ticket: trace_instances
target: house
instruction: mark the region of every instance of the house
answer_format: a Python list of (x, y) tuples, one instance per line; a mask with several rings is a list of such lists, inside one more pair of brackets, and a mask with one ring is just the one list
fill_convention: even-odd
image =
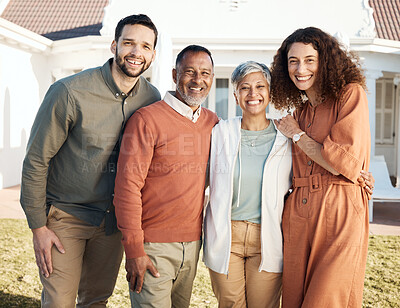
[[(336, 36), (349, 48), (360, 55), (367, 80), (373, 155), (384, 155), (390, 172), (400, 187), (400, 133), (399, 129), (400, 111), (400, 0), (344, 0), (330, 1), (296, 0), (274, 1), (252, 0), (168, 0), (133, 1), (129, 0), (0, 0), (0, 188), (18, 184), (20, 180), (21, 164), (30, 130), (35, 114), (48, 87), (56, 80), (87, 68), (102, 65), (111, 55), (109, 49), (115, 26), (119, 19), (129, 14), (144, 13), (151, 17), (160, 31), (157, 59), (145, 76), (158, 87), (161, 93), (174, 88), (171, 78), (171, 69), (177, 53), (188, 44), (199, 44), (211, 49), (215, 63), (215, 81), (205, 105), (214, 110), (224, 119), (239, 114), (240, 110), (235, 104), (229, 79), (231, 73), (238, 64), (247, 60), (254, 60), (270, 64), (276, 51), (285, 37), (300, 27), (316, 26)], [(277, 115), (272, 107), (269, 113)]]

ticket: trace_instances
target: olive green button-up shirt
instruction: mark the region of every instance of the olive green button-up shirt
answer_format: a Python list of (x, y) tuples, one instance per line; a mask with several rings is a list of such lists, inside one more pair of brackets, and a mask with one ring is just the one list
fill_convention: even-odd
[(38, 228), (47, 224), (46, 209), (52, 205), (84, 221), (99, 226), (108, 212), (113, 211), (112, 202), (120, 138), (126, 121), (139, 108), (161, 99), (158, 90), (141, 76), (129, 95), (122, 93), (114, 81), (111, 72), (112, 58), (101, 67), (93, 68), (55, 82), (49, 89), (40, 107), (32, 128), (23, 165), (21, 189), (21, 204), (25, 212), (30, 228)]

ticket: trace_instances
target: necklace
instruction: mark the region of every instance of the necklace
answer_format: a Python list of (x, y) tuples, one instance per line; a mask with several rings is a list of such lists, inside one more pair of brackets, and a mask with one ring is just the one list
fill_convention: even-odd
[(265, 127), (264, 127), (260, 130), (250, 130), (243, 127), (243, 122), (242, 124), (241, 131), (244, 138), (243, 142), (244, 141), (252, 147), (255, 147), (257, 143), (257, 140), (262, 136), (265, 131), (269, 126), (270, 125), (270, 121), (268, 121)]
[[(251, 147), (255, 147), (257, 144), (258, 139), (261, 137), (265, 134), (266, 127), (264, 130), (258, 131), (250, 131), (243, 129), (241, 129), (241, 131), (243, 138), (244, 143), (250, 145)], [(252, 132), (254, 134), (252, 134), (248, 132)]]

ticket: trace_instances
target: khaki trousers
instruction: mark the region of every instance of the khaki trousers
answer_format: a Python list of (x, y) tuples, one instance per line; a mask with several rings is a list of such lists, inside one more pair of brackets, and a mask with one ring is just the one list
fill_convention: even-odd
[(160, 274), (159, 278), (154, 278), (148, 270), (144, 277), (144, 282), (142, 290), (139, 294), (130, 290), (131, 306), (137, 308), (145, 308), (149, 307), (158, 308), (172, 308), (170, 307), (182, 308), (189, 307), (193, 283), (196, 273), (201, 241), (188, 242), (158, 243), (145, 243), (144, 248), (146, 253), (149, 257)]
[[(123, 252), (120, 232), (105, 237), (104, 222), (99, 227), (91, 225), (51, 205), (47, 221), (47, 225), (59, 238), (65, 249), (65, 254), (60, 254), (54, 245), (52, 249), (53, 273), (47, 278), (40, 274), (40, 278), (43, 285), (42, 298), (42, 307), (51, 308), (87, 307), (106, 307), (107, 300), (112, 294), (121, 263)], [(77, 294), (78, 299), (76, 304)]]
[(220, 274), (209, 269), (213, 290), (219, 302), (219, 307), (238, 307), (260, 308), (264, 307), (272, 308), (279, 307), (280, 303), (282, 273), (272, 273), (258, 270), (261, 260), (261, 240), (260, 236), (261, 230), (261, 225), (245, 221), (232, 221), (232, 241), (228, 275)]

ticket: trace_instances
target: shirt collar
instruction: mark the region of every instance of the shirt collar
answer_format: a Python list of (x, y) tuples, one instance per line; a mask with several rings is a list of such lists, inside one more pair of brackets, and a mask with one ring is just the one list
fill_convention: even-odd
[[(126, 93), (122, 92), (116, 84), (113, 78), (111, 71), (111, 67), (113, 62), (113, 58), (110, 58), (101, 68), (101, 72), (105, 82), (110, 90), (116, 98), (120, 98), (120, 97), (124, 98), (128, 95)], [(139, 77), (134, 87), (128, 96), (134, 96), (140, 87), (141, 79), (143, 77)]]
[(193, 111), (190, 107), (178, 99), (176, 98), (175, 93), (174, 91), (167, 91), (165, 95), (163, 100), (172, 108), (181, 115), (188, 119), (194, 123), (196, 123), (200, 116), (201, 112), (201, 105), (194, 113)]

